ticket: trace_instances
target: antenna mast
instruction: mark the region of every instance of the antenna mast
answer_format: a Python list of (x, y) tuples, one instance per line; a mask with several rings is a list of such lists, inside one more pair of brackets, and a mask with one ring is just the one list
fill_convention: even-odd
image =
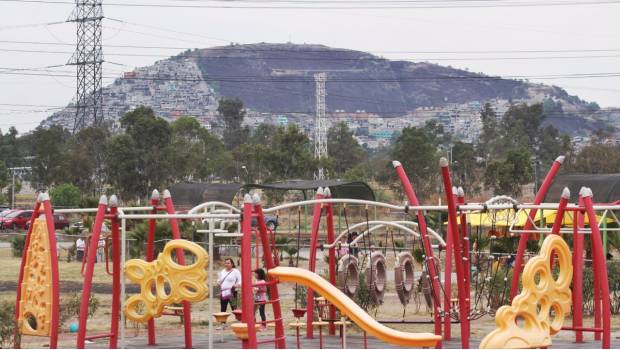
[[(317, 160), (328, 157), (327, 148), (327, 136), (326, 113), (326, 90), (325, 85), (327, 77), (326, 73), (323, 72), (314, 74), (314, 78), (316, 86), (316, 91), (315, 95), (316, 99), (316, 109), (314, 146), (314, 155)], [(315, 179), (322, 180), (326, 178), (326, 172), (321, 165), (315, 174)]]

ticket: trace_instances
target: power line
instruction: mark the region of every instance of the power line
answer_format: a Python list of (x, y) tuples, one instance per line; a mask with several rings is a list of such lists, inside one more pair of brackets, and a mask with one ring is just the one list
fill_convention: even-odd
[(26, 24), (12, 25), (0, 26), (0, 31), (5, 30), (36, 27), (47, 26), (58, 24), (62, 24), (66, 23), (65, 21), (59, 22), (61, 21), (58, 21), (54, 22), (50, 22), (38, 23)]
[[(479, 76), (473, 74), (469, 76), (427, 76), (400, 78), (395, 78), (391, 77), (387, 78), (337, 78), (339, 77), (330, 78), (330, 82), (373, 83), (425, 81), (440, 80), (471, 80), (476, 81), (495, 80), (538, 79), (547, 80), (564, 79), (599, 78), (608, 78), (620, 76), (620, 72), (605, 72), (603, 73), (576, 73), (562, 74), (540, 75), (518, 75), (496, 76)], [(281, 83), (310, 83), (314, 81), (308, 77), (281, 77), (241, 75), (239, 76), (208, 76), (204, 78), (149, 76), (126, 78), (122, 79), (135, 80), (160, 81), (177, 81), (200, 82), (204, 81), (237, 82), (258, 82)], [(0, 74), (9, 75), (42, 76), (46, 76), (50, 74), (11, 72), (0, 72)], [(62, 77), (67, 77), (72, 75), (55, 74), (51, 76)], [(106, 76), (105, 78), (113, 79), (118, 77)]]
[[(200, 57), (207, 59), (229, 59), (246, 60), (255, 59), (285, 61), (360, 61), (370, 60), (393, 61), (414, 61), (418, 62), (433, 61), (498, 61), (521, 60), (548, 60), (571, 59), (598, 59), (619, 58), (620, 55), (582, 55), (560, 56), (528, 56), (520, 57), (516, 56), (512, 57), (457, 57), (453, 58), (437, 57), (416, 57), (393, 59), (390, 60), (382, 58), (372, 57), (356, 57), (352, 58), (342, 57), (313, 57), (309, 56), (301, 57), (254, 56), (207, 56), (199, 54), (189, 53), (182, 53), (177, 55), (129, 53), (123, 53), (107, 52), (106, 56), (131, 57), (169, 57), (192, 58)], [(67, 51), (16, 49), (10, 49), (0, 48), (1, 52), (35, 53), (46, 54), (71, 54), (71, 52)]]
[[(272, 48), (264, 49), (242, 46), (229, 46), (225, 47), (215, 47), (200, 49), (207, 51), (232, 51), (273, 52), (292, 52), (315, 53), (334, 53), (338, 52), (351, 53), (357, 53), (384, 54), (388, 53), (397, 54), (480, 54), (503, 53), (562, 53), (585, 52), (620, 52), (620, 49), (574, 49), (552, 50), (467, 50), (447, 51), (411, 50), (364, 50), (336, 49), (332, 48), (324, 49), (286, 48)], [(181, 50), (194, 49), (193, 47), (167, 46), (151, 46), (106, 44), (106, 47), (138, 49), (160, 49)], [(24, 41), (0, 40), (0, 43), (17, 44), (47, 45), (68, 46), (74, 47), (76, 44), (55, 42)]]
[[(234, 5), (222, 5), (168, 4), (162, 3), (158, 4), (126, 3), (106, 3), (106, 6), (149, 8), (209, 9), (274, 9), (315, 10), (338, 10), (361, 9), (439, 9), (476, 8), (497, 8), (520, 7), (539, 7), (562, 6), (597, 5), (618, 4), (620, 1), (616, 0), (580, 1), (548, 1), (544, 2), (540, 1), (536, 2), (498, 2), (497, 0), (493, 3), (486, 3), (456, 4), (448, 3), (436, 5), (432, 2), (426, 3), (393, 3), (387, 6), (381, 3), (377, 3), (377, 5), (348, 5), (326, 6), (320, 2), (309, 3), (322, 5), (309, 6), (275, 5), (270, 6), (260, 5), (248, 5), (244, 6)], [(14, 2), (27, 3), (50, 4), (72, 4), (72, 2), (66, 1), (38, 0), (0, 0), (0, 2)], [(261, 5), (270, 1), (262, 1)]]
[(207, 36), (201, 34), (176, 30), (174, 29), (165, 28), (158, 26), (142, 24), (134, 22), (113, 18), (108, 17), (107, 19), (113, 21), (130, 25), (143, 27), (151, 29), (157, 29), (155, 30), (165, 31), (177, 34), (181, 34), (191, 36), (214, 40), (228, 42), (231, 40), (219, 38)]

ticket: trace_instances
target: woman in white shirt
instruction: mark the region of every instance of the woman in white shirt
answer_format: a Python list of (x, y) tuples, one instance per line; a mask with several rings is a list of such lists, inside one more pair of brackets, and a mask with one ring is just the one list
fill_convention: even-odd
[(218, 284), (221, 290), (220, 298), (221, 312), (226, 312), (227, 306), (230, 303), (232, 311), (236, 308), (235, 301), (236, 293), (235, 288), (239, 288), (241, 285), (241, 276), (240, 272), (236, 269), (233, 260), (227, 257), (224, 262), (224, 269), (219, 272)]

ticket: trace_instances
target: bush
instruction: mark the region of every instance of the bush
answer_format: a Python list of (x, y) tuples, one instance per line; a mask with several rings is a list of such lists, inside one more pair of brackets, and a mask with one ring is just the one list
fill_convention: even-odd
[(56, 207), (68, 207), (72, 208), (76, 207), (80, 204), (80, 200), (81, 196), (80, 189), (76, 186), (72, 184), (62, 184), (57, 186), (50, 191), (50, 195), (52, 201)]
[[(69, 320), (73, 318), (78, 318), (80, 314), (81, 294), (76, 293), (72, 293), (67, 297), (61, 298), (60, 313), (60, 328)], [(98, 298), (92, 293), (89, 298), (88, 318), (92, 318), (98, 309), (100, 302)]]
[(21, 257), (24, 249), (26, 236), (22, 235), (15, 235), (12, 240), (11, 244), (13, 257)]
[(0, 348), (13, 348), (13, 335), (15, 327), (15, 304), (9, 301), (4, 301), (0, 302)]

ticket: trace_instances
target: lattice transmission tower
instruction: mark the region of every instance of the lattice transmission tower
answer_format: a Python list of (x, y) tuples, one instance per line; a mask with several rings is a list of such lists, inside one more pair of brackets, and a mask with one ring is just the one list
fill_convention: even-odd
[[(326, 90), (325, 85), (327, 77), (326, 73), (323, 72), (314, 74), (314, 78), (316, 87), (315, 99), (316, 97), (316, 108), (314, 144), (314, 155), (317, 160), (328, 157), (327, 148), (326, 100)], [(320, 166), (314, 177), (318, 180), (322, 180), (326, 178), (326, 171)]]
[(90, 126), (100, 126), (103, 121), (102, 69), (104, 61), (102, 47), (102, 18), (103, 20), (102, 0), (76, 0), (76, 6), (67, 22), (77, 22), (77, 41), (76, 50), (67, 64), (77, 66), (77, 89), (75, 99), (75, 112), (73, 133)]

